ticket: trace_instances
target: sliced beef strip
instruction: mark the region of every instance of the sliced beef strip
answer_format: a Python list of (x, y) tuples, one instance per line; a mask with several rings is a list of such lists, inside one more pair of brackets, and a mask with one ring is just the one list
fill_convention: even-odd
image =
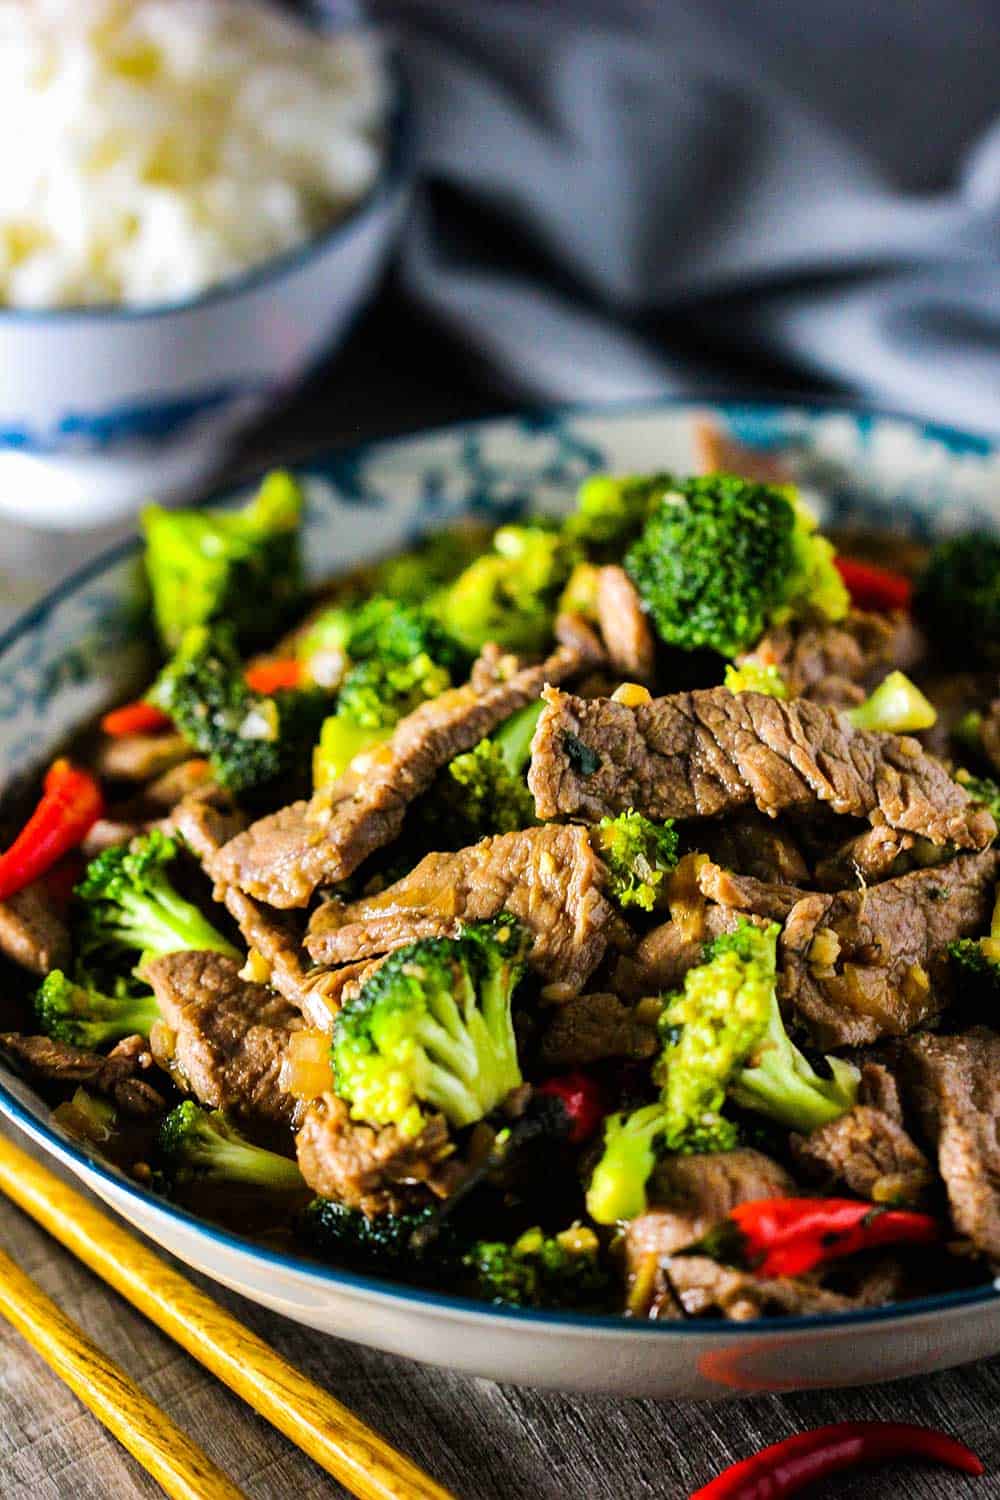
[(866, 1046), (884, 1037), (903, 1036), (942, 1012), (949, 998), (946, 943), (981, 932), (989, 921), (1000, 860), (998, 851), (989, 850), (977, 855), (962, 855), (937, 867), (894, 878), (866, 890), (805, 895), (790, 911), (778, 944), (783, 997), (818, 1047)]
[(908, 1104), (912, 1107), (928, 1142), (936, 1149), (938, 1169), (946, 1187), (954, 1226), (994, 1262), (1000, 1262), (1000, 1145), (997, 1122), (1000, 1117), (1000, 1035), (984, 1027), (976, 1027), (964, 1034), (940, 1037), (925, 1033), (898, 1044), (899, 1079)]
[(158, 777), (190, 756), (190, 745), (183, 735), (172, 733), (158, 734), (138, 734), (104, 739), (98, 749), (96, 757), (96, 768), (101, 775), (109, 779), (142, 782)]
[(296, 1101), (280, 1087), (281, 1067), (291, 1033), (301, 1027), (301, 1017), (287, 1001), (264, 986), (241, 979), (238, 962), (218, 953), (185, 951), (154, 959), (142, 971), (154, 991), (164, 1022), (174, 1035), (171, 1067), (182, 1086), (206, 1106), (228, 1110), (238, 1116), (263, 1125), (292, 1123)]
[(861, 1075), (859, 1087), (858, 1102), (876, 1109), (899, 1125), (904, 1124), (904, 1118), (898, 1083), (893, 1073), (887, 1065), (876, 1057), (862, 1055), (857, 1060)]
[(771, 448), (755, 448), (735, 440), (722, 425), (713, 419), (706, 417), (694, 421), (693, 438), (699, 472), (704, 474), (721, 473), (735, 475), (768, 484), (788, 484), (794, 481), (794, 471), (785, 453)]
[(885, 1205), (918, 1206), (923, 1203), (933, 1182), (933, 1173), (926, 1157), (901, 1125), (877, 1108), (859, 1104), (842, 1116), (804, 1136), (792, 1135), (790, 1145), (796, 1162), (808, 1177), (828, 1187), (842, 1183), (860, 1197)]
[(394, 1126), (375, 1128), (351, 1120), (347, 1103), (327, 1093), (309, 1107), (296, 1138), (297, 1160), (305, 1181), (314, 1192), (372, 1216), (383, 1213), (402, 1213), (451, 1194), (462, 1180), (466, 1170), (455, 1154), (444, 1117), (434, 1114), (416, 1138), (403, 1137)]
[(753, 805), (771, 817), (785, 810), (827, 804), (838, 814), (861, 817), (924, 836), (933, 843), (983, 849), (996, 834), (995, 823), (912, 738), (857, 730), (838, 712), (803, 700), (782, 701), (755, 693), (731, 694), (725, 687), (683, 693), (631, 707), (608, 699), (587, 701), (548, 687), (543, 696), (548, 700), (533, 741), (529, 780), (539, 818), (570, 817), (592, 821), (633, 808), (655, 819), (719, 816)]
[(319, 884), (345, 879), (373, 852), (391, 842), (400, 832), (409, 804), (429, 787), (438, 771), (457, 754), (470, 749), (518, 709), (536, 700), (546, 682), (560, 682), (600, 658), (600, 646), (582, 622), (597, 654), (589, 658), (578, 644), (561, 645), (548, 659), (478, 693), (469, 683), (424, 704), (400, 722), (388, 743), (373, 752), (363, 769), (356, 763), (329, 792), (318, 794), (309, 802), (299, 802), (257, 822), (226, 845), (211, 862), (211, 873), (220, 884), (233, 886), (280, 909), (306, 905)]
[(338, 963), (374, 956), (421, 938), (456, 935), (464, 921), (488, 920), (506, 910), (522, 921), (534, 938), (528, 959), (545, 978), (579, 990), (603, 958), (609, 939), (621, 930), (620, 920), (603, 894), (606, 872), (584, 828), (551, 826), (524, 830), (489, 838), (455, 853), (430, 853), (402, 880), (374, 896), (348, 904), (329, 900), (312, 914), (305, 946), (317, 962)]
[(655, 1054), (659, 1048), (655, 1022), (645, 1022), (635, 1013), (635, 1008), (624, 1003), (615, 994), (596, 992), (579, 996), (553, 1008), (538, 1042), (538, 1059), (546, 1067), (577, 1067), (608, 1058), (646, 1059)]
[(699, 914), (682, 922), (675, 918), (650, 930), (640, 941), (633, 951), (622, 955), (613, 968), (611, 984), (616, 993), (629, 997), (652, 996), (680, 988), (688, 970), (702, 961), (706, 944), (724, 933), (733, 931), (743, 917), (761, 924), (764, 920), (732, 909), (711, 905), (703, 905)]
[(887, 824), (877, 823), (870, 828), (839, 845), (816, 862), (813, 874), (815, 884), (826, 891), (842, 890), (859, 883), (876, 883), (889, 877), (901, 856), (914, 845), (913, 836), (891, 828)]
[(798, 623), (777, 628), (766, 634), (751, 653), (752, 659), (778, 668), (792, 698), (804, 697), (818, 703), (845, 708), (860, 703), (893, 668), (909, 673), (925, 654), (925, 643), (908, 614), (901, 612), (890, 614), (851, 610), (844, 620), (833, 623)]
[(0, 1036), (0, 1050), (30, 1076), (69, 1086), (84, 1087), (111, 1098), (125, 1114), (138, 1118), (152, 1118), (166, 1110), (164, 1099), (154, 1086), (138, 1075), (152, 1067), (153, 1061), (147, 1041), (139, 1036), (124, 1039), (107, 1055), (91, 1052), (45, 1036), (26, 1036), (9, 1034)]
[[(339, 980), (327, 970), (310, 967), (301, 945), (301, 925), (292, 914), (274, 912), (233, 886), (217, 883), (213, 895), (230, 912), (248, 946), (260, 954), (270, 968), (270, 981), (276, 990), (301, 1011), (310, 1025), (330, 1032), (346, 976)], [(244, 825), (241, 815), (222, 812), (206, 801), (186, 799), (175, 809), (171, 822), (175, 830), (206, 868), (218, 851)]]
[[(719, 1315), (737, 1323), (773, 1315), (809, 1315), (841, 1312), (873, 1303), (826, 1289), (812, 1282), (790, 1278), (770, 1279), (757, 1277), (753, 1273), (728, 1267), (704, 1256), (676, 1255), (657, 1264), (648, 1276), (648, 1296), (644, 1299), (648, 1318), (659, 1320)], [(890, 1299), (880, 1295), (878, 1301)]]
[(691, 840), (718, 865), (761, 880), (781, 882), (804, 887), (811, 883), (809, 868), (793, 832), (780, 820), (771, 820), (751, 808), (725, 819), (701, 821), (691, 828)]
[(654, 680), (656, 650), (653, 634), (647, 617), (642, 609), (637, 591), (623, 568), (619, 566), (605, 566), (598, 571), (597, 604), (598, 620), (612, 669), (621, 679), (649, 686)]
[(71, 941), (67, 926), (59, 915), (43, 882), (39, 881), (25, 887), (0, 903), (0, 952), (21, 966), (43, 977), (53, 969), (67, 967), (71, 958)]
[(793, 908), (806, 894), (799, 887), (781, 882), (759, 880), (751, 876), (734, 873), (707, 861), (698, 869), (698, 884), (703, 895), (710, 901), (722, 906), (752, 913), (768, 921), (783, 923)]
[(794, 1196), (798, 1190), (786, 1169), (762, 1153), (749, 1147), (726, 1152), (666, 1156), (658, 1162), (648, 1189), (653, 1208), (628, 1224), (625, 1237), (626, 1259), (629, 1266), (652, 1252), (662, 1259), (697, 1242), (738, 1204), (767, 1198)]

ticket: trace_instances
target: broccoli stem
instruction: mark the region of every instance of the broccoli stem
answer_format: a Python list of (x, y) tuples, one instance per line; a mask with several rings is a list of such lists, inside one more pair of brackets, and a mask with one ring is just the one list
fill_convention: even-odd
[(218, 952), (232, 958), (241, 958), (239, 950), (219, 933), (195, 906), (179, 896), (166, 879), (151, 880), (145, 892), (123, 892), (118, 899), (123, 918), (110, 924), (110, 930), (145, 954), (154, 957), (182, 950)]
[(645, 1211), (647, 1204), (646, 1186), (655, 1166), (657, 1140), (666, 1130), (666, 1118), (663, 1103), (657, 1102), (640, 1108), (629, 1115), (619, 1114), (608, 1117), (605, 1123), (604, 1151), (592, 1175), (586, 1198), (587, 1209), (591, 1219), (600, 1224), (610, 1224), (635, 1218)]
[(855, 708), (847, 711), (847, 716), (853, 726), (858, 729), (901, 734), (932, 728), (938, 715), (932, 704), (910, 679), (898, 670), (889, 673), (867, 699)]

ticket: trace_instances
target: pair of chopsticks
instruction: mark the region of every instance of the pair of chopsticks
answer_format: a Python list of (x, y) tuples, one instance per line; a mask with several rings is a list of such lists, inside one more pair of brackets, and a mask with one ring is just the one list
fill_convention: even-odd
[[(455, 1500), (453, 1496), (264, 1342), (129, 1233), (4, 1136), (0, 1136), (0, 1190), (84, 1263), (360, 1500)], [(172, 1497), (182, 1500), (246, 1500), (223, 1472), (7, 1256), (0, 1251), (0, 1312)]]

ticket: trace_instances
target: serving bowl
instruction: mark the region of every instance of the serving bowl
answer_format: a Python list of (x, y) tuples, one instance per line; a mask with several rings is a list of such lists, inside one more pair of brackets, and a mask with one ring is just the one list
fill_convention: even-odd
[[(388, 1351), (500, 1380), (626, 1396), (705, 1397), (873, 1382), (920, 1373), (1000, 1352), (1000, 1293), (991, 1285), (858, 1313), (734, 1323), (713, 1320), (652, 1324), (618, 1318), (508, 1310), (408, 1288), (265, 1249), (168, 1204), (71, 1139), (31, 1087), (0, 1065), (0, 1111), (137, 1227), (179, 1258), (253, 1300), (317, 1329)], [(678, 402), (597, 410), (556, 411), (482, 422), (321, 456), (302, 472), (307, 495), (305, 554), (314, 581), (352, 563), (402, 546), (432, 526), (467, 513), (498, 523), (528, 506), (565, 511), (581, 479), (594, 470), (694, 469), (706, 422), (722, 438), (777, 453), (798, 482), (813, 494), (826, 524), (874, 526), (900, 538), (925, 538), (964, 528), (1000, 529), (1000, 447), (981, 437), (872, 412), (803, 404)], [(147, 681), (150, 665), (138, 541), (105, 555), (71, 579), (0, 639), (0, 765), (7, 785), (50, 758), (68, 732)]]
[(190, 495), (217, 470), (236, 434), (281, 404), (315, 367), (338, 348), (376, 283), (401, 222), (412, 169), (412, 134), (404, 87), (389, 58), (394, 91), (381, 170), (369, 193), (332, 227), (293, 250), (190, 298), (142, 306), (109, 306), (40, 310), (0, 308), (0, 510), (34, 526), (83, 528), (101, 525), (126, 516), (152, 495), (161, 501)]

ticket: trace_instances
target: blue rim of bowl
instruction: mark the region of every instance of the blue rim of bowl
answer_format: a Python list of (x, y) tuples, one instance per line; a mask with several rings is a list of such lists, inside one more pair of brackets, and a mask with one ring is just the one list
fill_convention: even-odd
[[(71, 1162), (160, 1218), (181, 1221), (198, 1239), (317, 1283), (360, 1292), (368, 1299), (418, 1307), (481, 1321), (495, 1319), (540, 1329), (548, 1326), (615, 1335), (625, 1332), (650, 1337), (720, 1336), (741, 1338), (885, 1323), (993, 1303), (1000, 1297), (1000, 1285), (993, 1283), (877, 1307), (844, 1312), (755, 1319), (737, 1324), (718, 1318), (673, 1322), (642, 1322), (617, 1314), (593, 1314), (505, 1307), (329, 1266), (308, 1257), (278, 1252), (175, 1206), (57, 1134), (48, 1123), (37, 1118), (8, 1088), (3, 1073), (13, 1071), (0, 1064), (0, 1112), (61, 1162)], [(988, 451), (1000, 444), (997, 438), (850, 399), (832, 401), (780, 391), (753, 398), (722, 392), (691, 397), (682, 395), (602, 404), (551, 404), (322, 451), (294, 465), (303, 474), (370, 450), (522, 419), (551, 420), (569, 416), (598, 416), (688, 408), (693, 411), (752, 410), (776, 413), (805, 409), (820, 414), (905, 422), (921, 435), (972, 451)], [(0, 635), (0, 657), (86, 582), (141, 550), (138, 535), (107, 549), (68, 577)], [(215, 504), (253, 486), (254, 476), (205, 497), (204, 504)]]
[(386, 113), (385, 154), (377, 178), (365, 195), (334, 223), (306, 241), (187, 298), (130, 305), (114, 303), (33, 309), (0, 305), (0, 325), (60, 325), (77, 321), (121, 323), (149, 320), (192, 312), (258, 289), (302, 267), (350, 235), (405, 186), (414, 166), (416, 135), (409, 87), (397, 54), (386, 45), (381, 56), (390, 85), (391, 101)]

